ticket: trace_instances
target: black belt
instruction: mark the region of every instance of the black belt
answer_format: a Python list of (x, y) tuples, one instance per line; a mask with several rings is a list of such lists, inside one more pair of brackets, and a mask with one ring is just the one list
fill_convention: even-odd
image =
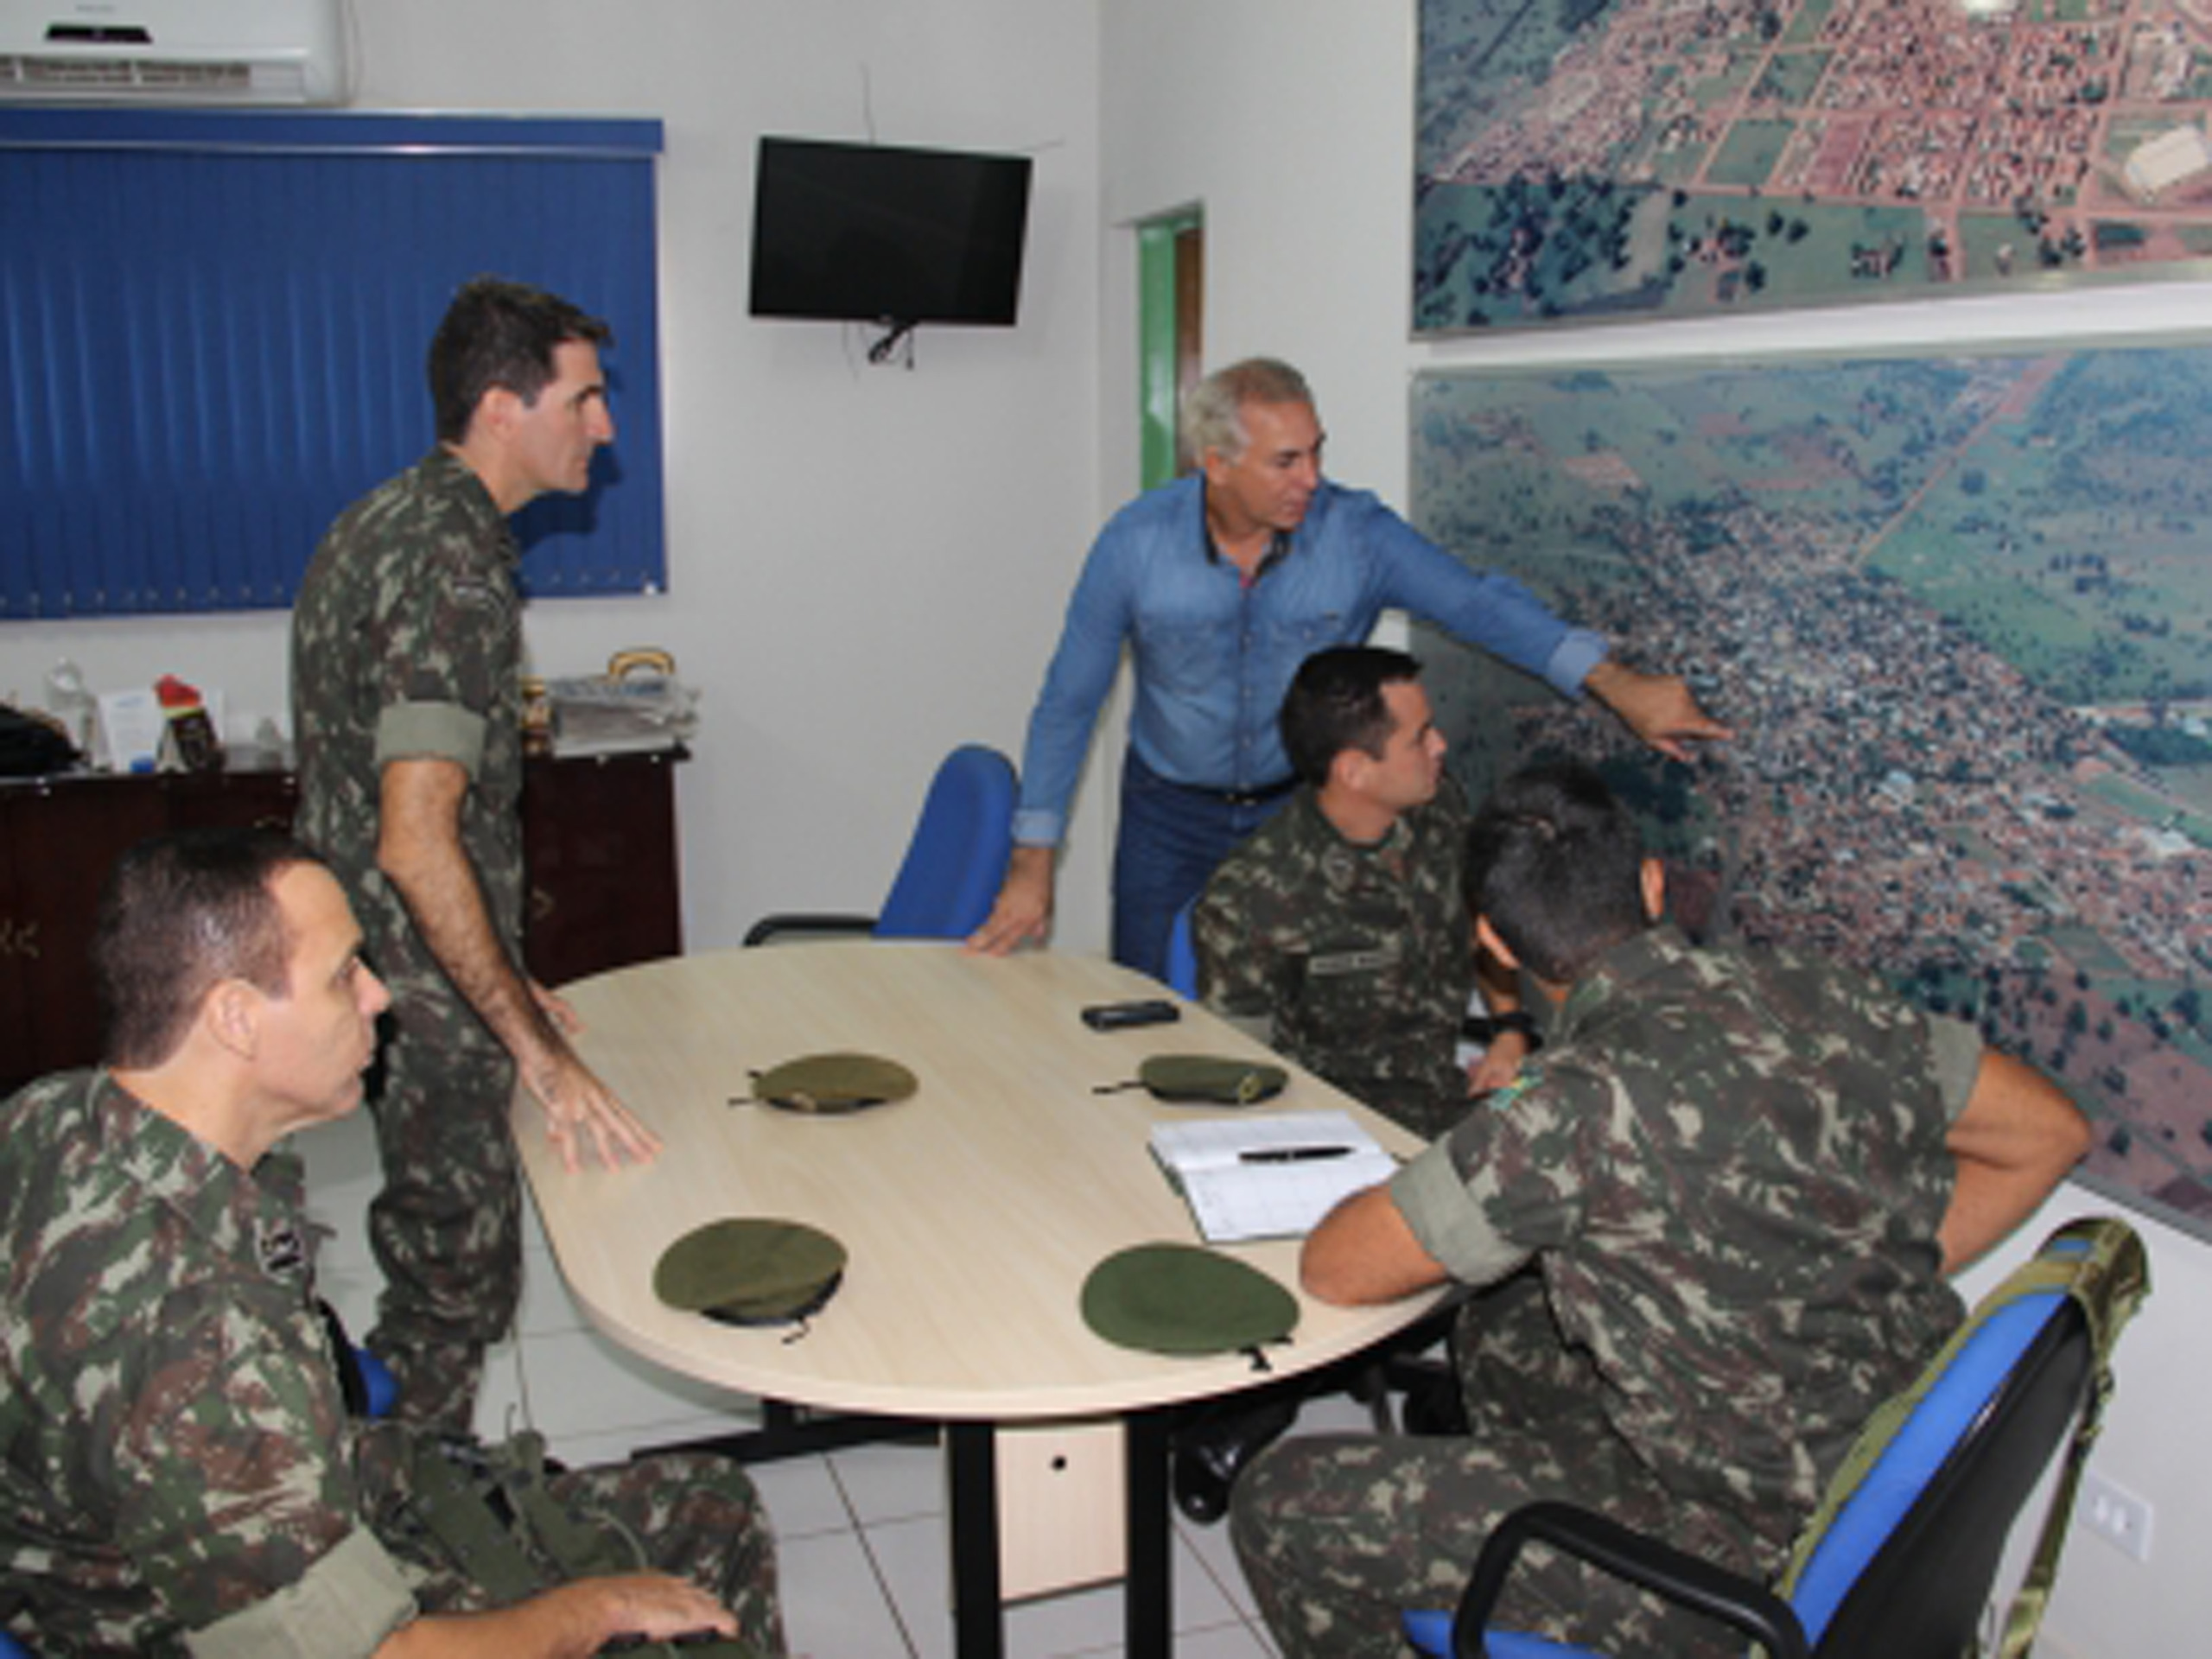
[(1268, 784), (1250, 788), (1229, 790), (1181, 784), (1175, 784), (1176, 788), (1230, 806), (1245, 806), (1261, 804), (1281, 798), (1294, 789), (1299, 780), (1294, 776)]

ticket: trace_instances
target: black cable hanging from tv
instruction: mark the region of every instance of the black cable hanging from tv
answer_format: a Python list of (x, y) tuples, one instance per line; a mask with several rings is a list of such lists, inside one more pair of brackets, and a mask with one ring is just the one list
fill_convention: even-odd
[(867, 357), (870, 365), (881, 365), (890, 361), (904, 342), (900, 365), (910, 371), (914, 368), (914, 333), (916, 325), (913, 321), (884, 319), (880, 325), (887, 331), (868, 349)]

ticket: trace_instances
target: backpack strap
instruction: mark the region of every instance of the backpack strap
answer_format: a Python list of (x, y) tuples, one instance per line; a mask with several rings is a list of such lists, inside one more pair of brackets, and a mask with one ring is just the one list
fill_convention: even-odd
[(2095, 1440), (2111, 1388), (2110, 1357), (2120, 1334), (2149, 1292), (2146, 1253), (2133, 1230), (2116, 1217), (2077, 1218), (2053, 1232), (2035, 1256), (2018, 1268), (1980, 1303), (1910, 1387), (1878, 1407), (1833, 1476), (1815, 1513), (1802, 1529), (1777, 1589), (1785, 1599), (1792, 1594), (1821, 1539), (1903, 1426), (1973, 1337), (2001, 1309), (2027, 1296), (2058, 1290), (2081, 1306), (2090, 1334), (2093, 1367), (2089, 1397), (2078, 1417), (2031, 1566), (2010, 1610), (1997, 1659), (2019, 1659), (2026, 1653), (2048, 1599), (2082, 1468)]
[(2091, 1334), (2094, 1368), (2089, 1397), (2076, 1421), (2030, 1564), (2008, 1611), (1996, 1651), (1997, 1659), (2025, 1659), (2048, 1602), (2082, 1473), (2101, 1427), (2102, 1413), (2113, 1390), (2110, 1358), (2120, 1335), (2149, 1294), (2147, 1255), (2138, 1235), (2122, 1221), (2109, 1217), (2085, 1218), (2063, 1227), (2045, 1243), (2045, 1255), (2070, 1246), (2078, 1272), (2066, 1289), (2082, 1307)]

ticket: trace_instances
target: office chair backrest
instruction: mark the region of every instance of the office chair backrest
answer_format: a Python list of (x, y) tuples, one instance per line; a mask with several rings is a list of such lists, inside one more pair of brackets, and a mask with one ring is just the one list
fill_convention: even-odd
[(2069, 1446), (2026, 1581), (2015, 1602), (2008, 1647), (2024, 1650), (2054, 1574), (2077, 1478), (2110, 1385), (2109, 1358), (2121, 1332), (2149, 1293), (2147, 1259), (2140, 1239), (2122, 1220), (2086, 1217), (2061, 1227), (1980, 1304), (1914, 1389), (1878, 1411), (1850, 1452), (1782, 1582), (1816, 1655), (1884, 1654), (1885, 1659), (1944, 1659), (1971, 1648), (2008, 1531), (2056, 1447)]
[(1971, 1649), (2012, 1522), (2085, 1403), (2094, 1365), (2088, 1325), (2077, 1302), (2051, 1290), (2012, 1303), (1982, 1326), (1921, 1403), (1824, 1536), (1791, 1599), (1816, 1655), (1881, 1654), (1887, 1659), (1949, 1659)]
[(1004, 755), (985, 746), (966, 745), (951, 751), (935, 774), (904, 861), (872, 930), (876, 938), (964, 938), (987, 918), (1004, 876), (1011, 848), (1015, 791), (1014, 768)]

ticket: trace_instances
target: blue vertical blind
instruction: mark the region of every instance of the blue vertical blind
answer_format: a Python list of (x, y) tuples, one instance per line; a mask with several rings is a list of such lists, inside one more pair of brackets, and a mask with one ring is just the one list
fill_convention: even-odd
[(429, 450), (435, 434), (423, 367), (429, 337), (456, 288), (489, 271), (549, 288), (609, 321), (616, 340), (603, 356), (619, 435), (582, 496), (543, 498), (517, 517), (526, 587), (539, 595), (656, 591), (664, 584), (653, 165), (662, 141), (658, 121), (46, 110), (0, 110), (0, 615), (10, 619), (286, 607), (320, 535), (344, 505)]

